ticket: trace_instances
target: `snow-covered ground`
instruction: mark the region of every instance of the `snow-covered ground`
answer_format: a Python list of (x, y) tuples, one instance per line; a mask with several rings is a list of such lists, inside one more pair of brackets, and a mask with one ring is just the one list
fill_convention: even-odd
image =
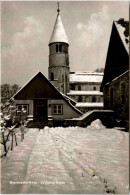
[[(129, 152), (128, 147), (128, 138), (129, 136), (127, 132), (119, 131), (115, 129), (107, 129), (99, 122), (93, 122), (90, 127), (84, 128), (76, 127), (62, 128), (64, 127), (50, 128), (46, 127), (40, 130), (36, 129), (29, 129), (24, 140), (19, 146), (15, 147), (14, 151), (9, 153), (7, 158), (2, 159), (2, 193), (21, 193), (52, 194), (102, 194), (107, 193), (124, 194), (129, 192), (129, 163), (128, 156)], [(21, 182), (23, 183), (11, 184), (10, 181)]]

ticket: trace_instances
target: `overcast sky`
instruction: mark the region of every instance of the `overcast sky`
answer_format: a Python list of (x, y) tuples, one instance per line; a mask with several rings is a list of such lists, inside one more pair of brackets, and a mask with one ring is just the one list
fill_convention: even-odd
[[(22, 1), (20, 2), (2, 2), (1, 8), (2, 44), (2, 59), (1, 63), (2, 83), (18, 84), (21, 86), (24, 84), (40, 70), (47, 78), (48, 76), (48, 57), (49, 51), (48, 44), (53, 29), (57, 14), (57, 2), (46, 2), (42, 1), (36, 2), (28, 2)], [(124, 18), (128, 20), (129, 4), (128, 2), (118, 1), (114, 2), (96, 1), (98, 2), (93, 1), (89, 2), (85, 1), (76, 2), (70, 1), (60, 2), (60, 14), (69, 42), (70, 70), (73, 71), (93, 71), (98, 68), (104, 67), (112, 26), (113, 20), (117, 20), (120, 18)]]

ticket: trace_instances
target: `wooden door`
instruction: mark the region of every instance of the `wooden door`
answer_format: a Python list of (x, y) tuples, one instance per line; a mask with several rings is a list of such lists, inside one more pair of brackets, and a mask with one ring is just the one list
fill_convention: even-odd
[(37, 99), (39, 100), (34, 100), (34, 116), (36, 120), (46, 122), (47, 120), (47, 112), (48, 114), (47, 109), (47, 100), (41, 99)]

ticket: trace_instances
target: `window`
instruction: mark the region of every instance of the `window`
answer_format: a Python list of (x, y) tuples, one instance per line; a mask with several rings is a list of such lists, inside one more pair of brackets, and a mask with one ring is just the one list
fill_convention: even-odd
[(82, 102), (82, 96), (79, 96), (78, 98), (78, 102)]
[(64, 75), (62, 75), (62, 82), (64, 82)]
[(56, 43), (56, 52), (58, 52), (58, 45)]
[(96, 97), (94, 95), (92, 98), (92, 102), (96, 102)]
[(67, 81), (67, 75), (65, 77), (66, 79), (66, 83)]
[(78, 90), (81, 90), (81, 86), (78, 86)]
[(55, 74), (51, 73), (51, 80), (54, 80), (54, 75)]
[(96, 90), (96, 87), (93, 87), (93, 90)]
[(121, 103), (124, 104), (125, 104), (125, 84), (123, 82), (121, 85)]
[(56, 53), (61, 52), (62, 52), (62, 45), (60, 44), (61, 45), (56, 44)]
[(71, 90), (75, 90), (75, 85), (73, 84), (70, 85)]
[(18, 104), (16, 105), (17, 109), (17, 113), (15, 114), (20, 115), (28, 115), (29, 113), (29, 105), (25, 104), (21, 105), (23, 104)]
[(63, 105), (61, 104), (53, 104), (52, 107), (52, 114), (55, 115), (62, 115), (63, 113)]
[(59, 45), (59, 52), (62, 52), (62, 45)]

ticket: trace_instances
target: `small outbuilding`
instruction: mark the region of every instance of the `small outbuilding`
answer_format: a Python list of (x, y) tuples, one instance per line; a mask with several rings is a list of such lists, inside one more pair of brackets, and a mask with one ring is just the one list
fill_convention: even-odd
[(48, 119), (52, 118), (51, 119), (51, 120), (56, 121), (67, 119), (76, 118), (78, 117), (83, 113), (80, 111), (74, 106), (75, 102), (64, 95), (55, 88), (41, 72), (39, 72), (24, 86), (13, 96), (14, 102), (14, 104), (17, 108), (15, 115), (16, 115), (16, 118), (22, 115), (26, 116), (36, 122), (43, 122), (48, 123)]

